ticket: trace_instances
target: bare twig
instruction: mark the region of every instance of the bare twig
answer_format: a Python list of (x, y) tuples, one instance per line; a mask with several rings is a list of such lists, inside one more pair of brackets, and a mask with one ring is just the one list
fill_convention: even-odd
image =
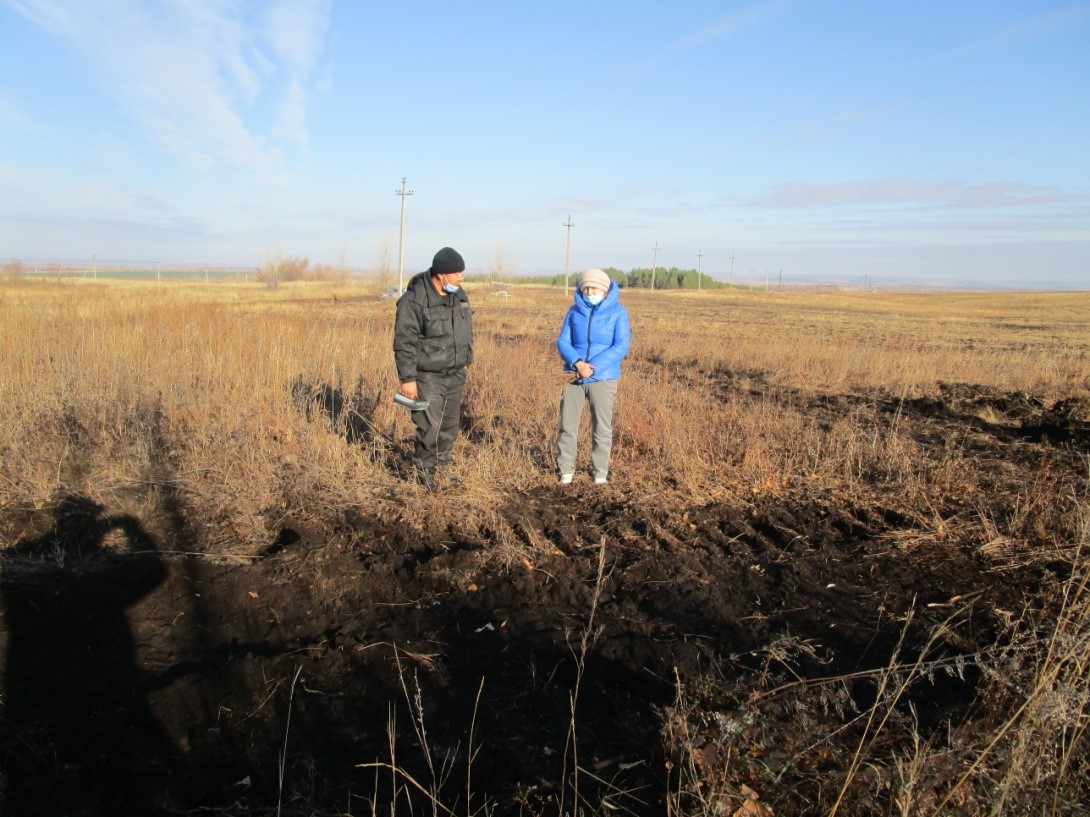
[(286, 717), (284, 741), (279, 764), (277, 807), (277, 815), (280, 816), (286, 764), (288, 740), (290, 727), (292, 709), (295, 687), (302, 670), (302, 665), (299, 665), (296, 669), (290, 689), (287, 715)]

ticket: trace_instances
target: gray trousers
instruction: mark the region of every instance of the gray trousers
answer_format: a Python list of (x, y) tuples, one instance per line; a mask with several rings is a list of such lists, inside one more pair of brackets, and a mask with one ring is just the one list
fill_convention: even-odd
[(466, 380), (466, 369), (461, 369), (449, 374), (418, 373), (417, 380), (419, 399), (429, 402), (427, 410), (412, 412), (412, 419), (417, 429), (413, 462), (421, 471), (433, 472), (437, 466), (444, 467), (449, 464), (452, 448), (459, 431), (461, 416), (462, 393)]
[(612, 414), (618, 386), (617, 379), (587, 383), (571, 383), (565, 386), (562, 394), (560, 410), (560, 426), (556, 441), (556, 458), (559, 474), (574, 474), (581, 415), (585, 404), (589, 402), (591, 415), (592, 443), (591, 459), (594, 478), (607, 478), (612, 445)]

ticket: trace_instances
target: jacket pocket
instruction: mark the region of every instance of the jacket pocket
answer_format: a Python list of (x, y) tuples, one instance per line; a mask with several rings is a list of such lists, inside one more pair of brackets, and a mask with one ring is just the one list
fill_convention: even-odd
[(425, 316), (425, 338), (433, 338), (446, 337), (453, 334), (453, 326), (450, 314), (440, 314), (430, 313)]

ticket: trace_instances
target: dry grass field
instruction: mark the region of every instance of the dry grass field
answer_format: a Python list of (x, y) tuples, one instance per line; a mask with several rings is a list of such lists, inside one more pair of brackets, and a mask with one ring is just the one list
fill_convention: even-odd
[(392, 302), (359, 285), (280, 285), (11, 280), (0, 285), (0, 546), (3, 780), (5, 814), (408, 815), (915, 815), (1085, 814), (1090, 807), (1086, 730), (1090, 722), (1090, 293), (779, 292), (621, 293), (633, 321), (633, 342), (618, 396), (611, 484), (591, 485), (587, 439), (574, 485), (557, 486), (551, 458), (563, 375), (552, 343), (569, 300), (558, 290), (513, 286), (507, 299), (470, 285), (477, 339), (452, 483), (429, 495), (409, 480), (410, 416), (393, 404)]

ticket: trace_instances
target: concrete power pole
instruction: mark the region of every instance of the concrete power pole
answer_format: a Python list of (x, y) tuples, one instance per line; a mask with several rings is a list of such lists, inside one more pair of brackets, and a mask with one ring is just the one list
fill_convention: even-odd
[(701, 288), (701, 268), (702, 250), (698, 250), (697, 256), (698, 260), (697, 272), (698, 274), (697, 280), (698, 286), (698, 292)]
[(657, 255), (660, 248), (657, 241), (653, 248), (654, 253), (653, 258), (653, 265), (651, 283), (651, 290), (655, 290), (655, 280), (657, 268)]
[(566, 222), (562, 226), (567, 227), (566, 234), (565, 271), (564, 276), (564, 295), (568, 296), (569, 270), (570, 248), (570, 235), (571, 229), (574, 225), (569, 214)]
[(733, 286), (734, 262), (735, 260), (735, 255), (732, 253), (731, 260), (730, 285)]
[(407, 183), (407, 177), (403, 177), (401, 190), (395, 193), (401, 197), (401, 210), (399, 240), (399, 295), (404, 292), (403, 273), (404, 237), (405, 221), (406, 198), (414, 193), (406, 189)]

